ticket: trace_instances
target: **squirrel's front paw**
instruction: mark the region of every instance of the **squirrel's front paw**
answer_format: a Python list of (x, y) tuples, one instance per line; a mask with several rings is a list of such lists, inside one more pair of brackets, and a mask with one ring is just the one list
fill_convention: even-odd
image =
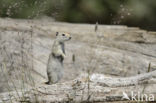
[(62, 54), (63, 58), (65, 58), (67, 56), (64, 54)]

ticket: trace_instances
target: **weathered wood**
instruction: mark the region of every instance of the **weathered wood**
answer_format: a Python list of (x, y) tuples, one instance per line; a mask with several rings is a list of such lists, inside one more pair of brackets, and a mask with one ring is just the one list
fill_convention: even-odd
[[(0, 70), (0, 91), (7, 92), (0, 94), (0, 100), (3, 100), (8, 103), (11, 97), (12, 102), (35, 102), (36, 100), (42, 103), (54, 102), (58, 101), (63, 102), (107, 102), (125, 101), (122, 99), (123, 91), (127, 93), (130, 98), (131, 96), (131, 91), (136, 93), (138, 92), (142, 94), (153, 94), (155, 97), (156, 91), (156, 76), (155, 78), (156, 70), (156, 55), (155, 51), (156, 45), (156, 32), (150, 32), (136, 28), (132, 28), (125, 26), (102, 25), (98, 24), (98, 29), (95, 33), (95, 25), (87, 24), (75, 24), (46, 21), (36, 20), (26, 20), (4, 19), (0, 19), (0, 62), (6, 63), (6, 72), (8, 77), (6, 79), (4, 75)], [(60, 83), (52, 85), (41, 84), (46, 81), (46, 66), (48, 57), (54, 37), (56, 31), (68, 32), (72, 35), (72, 39), (66, 47), (68, 52), (64, 62), (65, 70), (65, 74), (63, 79)], [(90, 70), (92, 74), (89, 75), (90, 79), (88, 79), (88, 74), (83, 74), (82, 76), (78, 77), (82, 72), (86, 72)], [(148, 68), (149, 62), (151, 68), (149, 73), (146, 73)], [(6, 89), (8, 83), (11, 84), (9, 89)], [(21, 92), (21, 88), (26, 90)], [(20, 64), (22, 60), (24, 63)], [(74, 54), (74, 60), (72, 58)], [(33, 80), (33, 86), (31, 83)], [(25, 85), (23, 88), (23, 84)], [(145, 86), (143, 85), (148, 84)]]
[[(136, 85), (144, 83), (149, 82), (150, 79), (152, 78), (156, 78), (156, 71), (152, 71), (152, 72), (142, 74), (130, 77), (126, 77), (122, 78), (121, 77), (119, 78), (105, 77), (104, 75), (100, 74), (94, 74), (90, 77), (91, 81), (93, 81), (102, 84), (100, 85), (105, 85), (111, 87), (120, 87), (127, 86)], [(156, 82), (156, 81), (154, 82), (155, 84)]]
[[(28, 91), (19, 92), (18, 94), (15, 92), (0, 94), (1, 101), (2, 100), (6, 102), (10, 101), (10, 98), (12, 98), (12, 101), (16, 102), (23, 101), (29, 101), (31, 102), (36, 100), (42, 103), (42, 102), (46, 103), (53, 102), (78, 102), (106, 102), (121, 101), (125, 101), (130, 102), (127, 100), (122, 98), (123, 96), (122, 92), (126, 91), (131, 99), (130, 92), (132, 91), (137, 93), (138, 92), (143, 89), (142, 83), (143, 85), (143, 81), (145, 82), (149, 81), (148, 83), (148, 87), (146, 88), (151, 88), (152, 85), (156, 86), (156, 71), (152, 72), (146, 73), (131, 77), (123, 78), (116, 78), (108, 77), (104, 75), (100, 74), (94, 74), (90, 75), (90, 79), (88, 80), (87, 81), (88, 76), (87, 75), (83, 75), (76, 79), (72, 81), (63, 83), (59, 83), (51, 85), (45, 85), (43, 84), (31, 89)], [(150, 94), (154, 96), (156, 96), (156, 92), (151, 90), (152, 91), (145, 91), (145, 93)], [(20, 98), (18, 96), (19, 94)]]

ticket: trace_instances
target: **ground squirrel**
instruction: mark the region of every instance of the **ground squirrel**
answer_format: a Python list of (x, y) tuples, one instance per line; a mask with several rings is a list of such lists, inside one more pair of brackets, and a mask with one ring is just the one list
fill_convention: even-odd
[(71, 38), (71, 36), (67, 33), (56, 32), (56, 39), (55, 39), (53, 44), (51, 53), (50, 53), (47, 66), (47, 70), (48, 82), (45, 83), (48, 84), (52, 84), (56, 83), (62, 78), (63, 74), (63, 61), (65, 57), (65, 46), (64, 42), (70, 40)]

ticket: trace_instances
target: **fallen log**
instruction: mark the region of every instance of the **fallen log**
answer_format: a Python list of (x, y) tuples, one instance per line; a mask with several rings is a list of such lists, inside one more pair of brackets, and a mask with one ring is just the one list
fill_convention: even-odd
[[(156, 78), (156, 71), (154, 71), (152, 72), (146, 73), (130, 77), (117, 78), (107, 77), (101, 74), (95, 74), (91, 75), (90, 80), (91, 78), (91, 81), (99, 83), (105, 86), (114, 87), (120, 87), (127, 86), (136, 85), (144, 83), (149, 82), (150, 79), (152, 78)], [(155, 82), (156, 84), (156, 81)]]
[[(137, 95), (141, 95), (139, 98), (136, 96), (136, 100), (145, 101), (150, 100), (148, 99), (140, 97), (145, 94), (149, 97), (152, 95), (153, 96), (152, 101), (156, 101), (156, 91), (155, 86), (156, 88), (156, 71), (152, 71), (152, 72), (141, 74), (136, 76), (128, 77), (124, 77), (120, 78), (110, 77), (100, 74), (93, 74), (89, 76), (88, 75), (88, 74), (83, 75), (74, 80), (62, 83), (59, 83), (51, 85), (39, 84), (31, 89), (26, 91), (19, 91), (18, 96), (16, 92), (4, 93), (0, 94), (1, 103), (3, 101), (7, 102), (11, 100), (14, 102), (22, 102), (20, 101), (27, 102), (25, 101), (33, 102), (35, 101), (47, 103), (51, 102), (63, 102), (61, 103), (68, 102), (108, 102), (121, 101), (125, 101), (124, 103), (132, 101), (131, 98), (131, 92), (135, 93)], [(145, 90), (143, 94), (142, 92), (143, 88), (143, 85), (145, 82), (149, 85), (146, 87), (147, 91)], [(127, 93), (126, 95), (130, 98), (128, 99), (123, 98), (123, 93)], [(153, 90), (152, 90), (148, 88), (153, 88)], [(141, 93), (139, 94), (137, 94), (137, 93)]]

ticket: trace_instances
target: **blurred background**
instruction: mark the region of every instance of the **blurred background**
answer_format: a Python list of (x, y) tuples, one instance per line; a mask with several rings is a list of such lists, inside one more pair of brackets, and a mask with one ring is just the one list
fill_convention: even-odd
[(17, 18), (28, 19), (39, 18), (45, 16), (49, 16), (53, 18), (58, 21), (68, 22), (75, 23), (89, 23), (94, 24), (97, 22), (100, 24), (121, 25), (136, 26), (147, 30), (151, 30), (155, 31), (156, 29), (156, 19), (155, 21), (156, 15), (156, 0), (0, 0), (0, 16), (3, 17)]

